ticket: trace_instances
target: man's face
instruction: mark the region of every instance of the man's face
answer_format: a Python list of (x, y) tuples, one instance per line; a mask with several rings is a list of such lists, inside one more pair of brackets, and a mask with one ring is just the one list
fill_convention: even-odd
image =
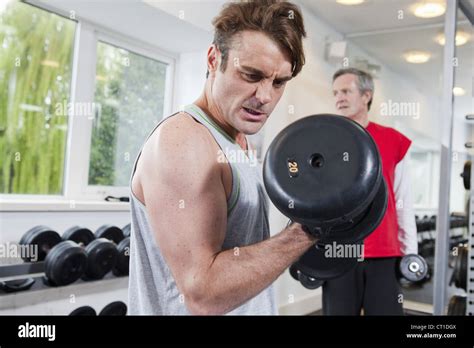
[(365, 92), (361, 94), (357, 85), (357, 76), (353, 74), (345, 74), (338, 77), (333, 83), (333, 93), (335, 100), (335, 105), (339, 114), (351, 118), (368, 113), (367, 104), (371, 98), (370, 92)]
[[(233, 37), (233, 42), (229, 51), (226, 69), (222, 72), (220, 66), (209, 74), (212, 80), (211, 92), (213, 101), (217, 108), (218, 117), (224, 122), (239, 132), (246, 134), (253, 134), (259, 131), (270, 115), (283, 93), (287, 81), (292, 78), (292, 65), (289, 56), (283, 52), (277, 44), (263, 33), (252, 31), (245, 31)], [(216, 54), (220, 57), (220, 53), (216, 49)]]

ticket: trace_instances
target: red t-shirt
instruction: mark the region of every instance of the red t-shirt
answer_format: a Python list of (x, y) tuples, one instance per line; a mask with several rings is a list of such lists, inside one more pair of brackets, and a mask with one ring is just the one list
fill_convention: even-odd
[(383, 176), (387, 185), (388, 195), (388, 203), (386, 212), (382, 221), (376, 230), (365, 239), (364, 244), (364, 257), (367, 258), (402, 256), (398, 234), (398, 227), (395, 196), (394, 191), (394, 177), (396, 165), (403, 159), (411, 144), (411, 140), (399, 132), (392, 128), (382, 126), (370, 121), (366, 129), (371, 135), (377, 145), (382, 161)]

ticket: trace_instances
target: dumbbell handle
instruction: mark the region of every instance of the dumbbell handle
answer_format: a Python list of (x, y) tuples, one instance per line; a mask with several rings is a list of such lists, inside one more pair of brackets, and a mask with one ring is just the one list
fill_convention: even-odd
[(420, 270), (420, 265), (416, 262), (411, 262), (408, 267), (408, 268), (411, 272), (416, 273)]
[(44, 273), (45, 264), (44, 260), (39, 262), (29, 263), (16, 264), (12, 265), (0, 265), (0, 278), (12, 277), (20, 275), (40, 273)]

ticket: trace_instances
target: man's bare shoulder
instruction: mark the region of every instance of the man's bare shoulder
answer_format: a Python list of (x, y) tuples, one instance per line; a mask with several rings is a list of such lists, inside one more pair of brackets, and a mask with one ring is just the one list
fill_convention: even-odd
[(195, 146), (206, 146), (214, 147), (215, 141), (214, 143), (210, 133), (206, 127), (192, 118), (188, 113), (181, 112), (165, 120), (155, 133), (155, 141), (161, 142), (170, 142), (180, 147)]
[(161, 163), (173, 163), (175, 168), (181, 163), (186, 163), (186, 166), (190, 167), (194, 165), (200, 166), (204, 165), (211, 166), (217, 156), (219, 147), (206, 127), (193, 119), (189, 114), (183, 112), (170, 117), (159, 126), (147, 142), (143, 150), (143, 157), (150, 163), (156, 163), (157, 159)]

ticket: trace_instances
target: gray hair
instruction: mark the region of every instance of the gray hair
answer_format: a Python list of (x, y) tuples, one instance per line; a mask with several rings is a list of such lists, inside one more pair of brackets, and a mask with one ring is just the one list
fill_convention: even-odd
[(353, 68), (343, 68), (335, 72), (333, 76), (333, 82), (339, 77), (346, 74), (352, 74), (357, 76), (357, 84), (359, 91), (361, 94), (367, 91), (371, 92), (372, 96), (368, 103), (368, 111), (370, 109), (372, 102), (374, 91), (374, 86), (373, 77), (368, 73), (359, 69)]

